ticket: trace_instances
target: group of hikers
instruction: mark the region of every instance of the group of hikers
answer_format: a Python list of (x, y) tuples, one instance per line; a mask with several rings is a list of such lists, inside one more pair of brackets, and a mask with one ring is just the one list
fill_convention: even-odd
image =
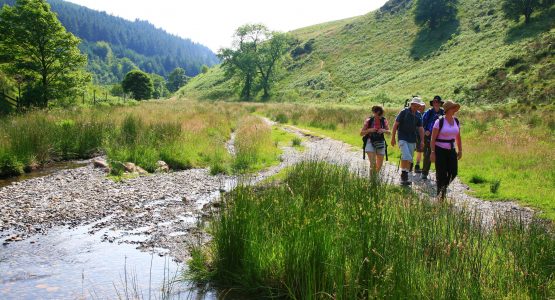
[[(436, 173), (437, 195), (440, 199), (446, 198), (447, 188), (457, 175), (458, 169), (458, 162), (462, 157), (462, 144), (459, 120), (453, 115), (460, 110), (460, 105), (450, 100), (444, 102), (440, 96), (435, 96), (430, 103), (431, 108), (425, 110), (426, 105), (420, 97), (414, 97), (397, 116), (392, 129), (384, 115), (384, 109), (380, 106), (372, 107), (373, 116), (365, 120), (361, 133), (364, 143), (364, 154), (368, 156), (372, 174), (379, 174), (385, 157), (387, 158), (387, 143), (384, 135), (392, 133), (391, 146), (395, 147), (397, 143), (401, 151), (400, 169), (401, 185), (411, 185), (409, 174), (413, 172), (421, 174), (421, 180), (428, 180), (431, 163), (435, 163)], [(423, 156), (423, 163), (422, 168), (419, 167)], [(416, 164), (413, 162), (416, 151)]]

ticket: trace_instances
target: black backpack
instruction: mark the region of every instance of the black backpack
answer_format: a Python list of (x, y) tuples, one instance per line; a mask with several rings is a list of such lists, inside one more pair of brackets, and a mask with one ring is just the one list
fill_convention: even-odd
[[(437, 120), (439, 120), (439, 124), (438, 137), (443, 128), (445, 120), (445, 118), (446, 117), (442, 116)], [(453, 150), (455, 141), (454, 139), (450, 140), (438, 139), (437, 137), (436, 140), (438, 142), (446, 143), (450, 143), (452, 148)], [(459, 128), (460, 130), (460, 124), (458, 118), (454, 117), (455, 122)]]
[[(371, 135), (378, 135), (374, 137), (377, 138), (377, 141), (384, 141), (385, 143), (385, 151), (386, 161), (388, 161), (387, 143), (385, 140), (384, 134), (371, 133), (366, 135), (362, 137), (363, 145), (362, 147), (363, 151), (363, 159), (364, 161), (366, 157), (366, 153), (365, 150), (366, 146), (369, 141), (371, 142)], [(385, 118), (381, 116), (380, 121), (381, 125), (380, 123), (381, 128), (385, 128)], [(374, 117), (370, 117), (370, 119), (368, 123), (369, 125), (374, 123), (375, 119)]]

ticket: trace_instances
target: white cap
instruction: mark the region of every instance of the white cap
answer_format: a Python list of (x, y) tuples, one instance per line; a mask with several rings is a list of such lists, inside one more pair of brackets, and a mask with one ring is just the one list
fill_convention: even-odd
[(420, 97), (414, 97), (410, 103), (411, 104), (417, 104), (421, 106), (425, 106), (425, 104)]

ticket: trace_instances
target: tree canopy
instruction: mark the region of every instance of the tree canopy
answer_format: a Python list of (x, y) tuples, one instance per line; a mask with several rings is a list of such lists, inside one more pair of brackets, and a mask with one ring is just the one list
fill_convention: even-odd
[(131, 93), (133, 99), (140, 100), (146, 100), (151, 98), (154, 91), (154, 87), (153, 82), (150, 76), (146, 73), (142, 71), (138, 70), (133, 70), (127, 73), (122, 83), (122, 88), (125, 93)]
[[(502, 6), (503, 11), (506, 18), (514, 20), (517, 22), (519, 21), (521, 16), (525, 16), (525, 23), (528, 24), (531, 20), (531, 16), (534, 11), (538, 9), (542, 6), (542, 2), (539, 0), (504, 0)], [(550, 1), (545, 0), (546, 3)]]
[(417, 0), (414, 12), (414, 19), (416, 24), (420, 26), (428, 26), (431, 30), (435, 29), (445, 23), (455, 19), (457, 14), (457, 0)]
[(289, 47), (290, 37), (285, 34), (271, 31), (265, 26), (261, 24), (248, 24), (238, 28), (235, 33), (234, 38), (234, 47), (221, 49), (218, 55), (223, 61), (222, 65), (228, 77), (236, 77), (240, 86), (240, 95), (243, 100), (251, 100), (256, 92), (263, 89), (263, 99), (267, 99), (270, 95), (270, 92), (273, 80), (281, 61), (285, 56)]
[(176, 68), (176, 69), (172, 71), (168, 77), (168, 81), (167, 86), (170, 92), (174, 93), (175, 92), (184, 85), (186, 84), (189, 78), (187, 77), (184, 69), (180, 68)]
[(77, 92), (80, 92), (89, 78), (83, 71), (87, 61), (86, 56), (82, 55), (78, 47), (80, 40), (68, 32), (50, 9), (50, 5), (44, 0), (17, 0), (14, 6), (4, 6), (0, 13), (0, 55), (6, 73), (12, 76), (20, 78), (26, 85), (24, 104), (47, 107), (50, 100), (75, 96)]

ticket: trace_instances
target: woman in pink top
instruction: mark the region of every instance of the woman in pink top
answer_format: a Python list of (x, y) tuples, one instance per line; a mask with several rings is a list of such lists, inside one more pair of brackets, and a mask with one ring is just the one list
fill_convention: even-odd
[[(460, 109), (460, 105), (449, 100), (444, 103), (445, 116), (437, 120), (433, 127), (431, 142), (431, 153), (430, 157), (432, 162), (435, 162), (436, 170), (437, 196), (442, 200), (446, 197), (447, 187), (456, 177), (458, 172), (458, 162), (462, 157), (462, 142), (460, 132), (459, 120), (453, 116)], [(455, 149), (455, 142), (457, 147), (458, 153)]]

